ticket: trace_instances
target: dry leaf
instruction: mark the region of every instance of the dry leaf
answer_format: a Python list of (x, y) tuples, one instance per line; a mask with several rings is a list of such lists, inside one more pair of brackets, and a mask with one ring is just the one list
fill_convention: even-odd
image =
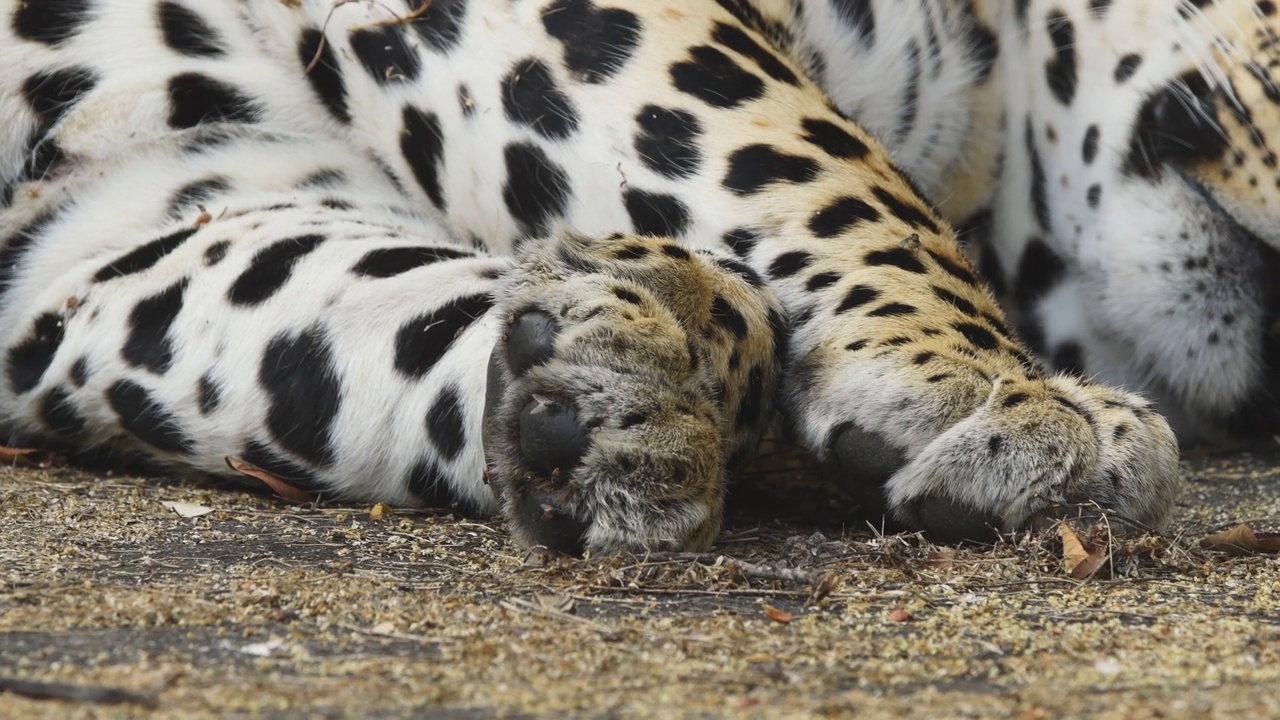
[(534, 593), (533, 598), (534, 604), (542, 609), (554, 612), (563, 613), (572, 613), (576, 604), (573, 598), (563, 595), (551, 593)]
[(379, 521), (383, 520), (390, 515), (391, 509), (389, 505), (385, 503), (376, 503), (371, 509), (369, 515), (370, 520), (375, 521)]
[(1249, 524), (1240, 524), (1231, 528), (1202, 539), (1200, 543), (1202, 548), (1221, 551), (1233, 555), (1248, 555), (1280, 552), (1280, 535), (1269, 534), (1258, 536)]
[(230, 468), (244, 475), (261, 481), (282, 498), (299, 503), (308, 503), (315, 502), (317, 498), (313, 494), (302, 491), (264, 470), (248, 462), (235, 458), (230, 458), (225, 459)]
[(0, 461), (5, 461), (32, 467), (43, 468), (51, 467), (54, 463), (55, 457), (50, 453), (43, 450), (28, 448), (17, 448), (0, 446)]
[(779, 609), (764, 603), (763, 608), (767, 617), (774, 622), (780, 624), (787, 624), (791, 622), (793, 618), (792, 613)]
[(901, 608), (893, 608), (887, 615), (887, 619), (891, 622), (899, 623), (906, 622), (913, 620), (914, 618), (913, 614), (906, 610)]
[(1063, 546), (1063, 567), (1069, 573), (1074, 572), (1075, 568), (1088, 559), (1089, 554), (1084, 548), (1078, 536), (1066, 521), (1060, 521), (1059, 528)]
[(171, 510), (183, 518), (196, 518), (214, 512), (214, 508), (209, 507), (197, 504), (178, 501), (162, 501), (161, 505)]
[(1063, 568), (1072, 579), (1080, 580), (1090, 577), (1100, 569), (1106, 562), (1108, 554), (1104, 548), (1096, 547), (1091, 550), (1087, 550), (1076, 533), (1066, 521), (1060, 521), (1059, 530), (1063, 545)]

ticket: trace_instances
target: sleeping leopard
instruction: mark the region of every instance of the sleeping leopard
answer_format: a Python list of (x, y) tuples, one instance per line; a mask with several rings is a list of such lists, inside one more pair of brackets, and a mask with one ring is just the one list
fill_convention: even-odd
[(1091, 503), (1141, 527), (1167, 517), (1180, 481), (1177, 440), (1263, 438), (1275, 429), (1277, 190), (1275, 4), (1250, 1), (944, 0), (2, 0), (0, 39), (0, 414), (9, 443), (129, 451), (183, 473), (222, 476), (248, 466), (321, 499), (467, 507), (504, 516), (516, 542), (572, 554), (707, 547), (716, 537), (730, 480), (775, 423), (850, 488), (878, 499), (894, 522), (948, 543), (1033, 527), (1074, 503)]

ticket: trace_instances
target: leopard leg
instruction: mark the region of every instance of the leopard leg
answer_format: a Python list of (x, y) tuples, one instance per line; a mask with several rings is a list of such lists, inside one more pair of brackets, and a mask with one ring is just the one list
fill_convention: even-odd
[(769, 417), (778, 372), (776, 347), (781, 331), (781, 314), (754, 271), (731, 259), (689, 250), (667, 239), (619, 234), (593, 239), (564, 232), (548, 241), (527, 243), (516, 271), (508, 276), (499, 303), (505, 328), (490, 360), (485, 437), (490, 479), (518, 541), (575, 554), (590, 550), (706, 548), (719, 530), (727, 476), (751, 454)]

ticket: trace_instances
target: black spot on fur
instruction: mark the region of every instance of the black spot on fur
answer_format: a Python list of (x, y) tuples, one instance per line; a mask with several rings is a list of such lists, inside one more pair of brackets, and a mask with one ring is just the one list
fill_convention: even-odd
[(975, 18), (971, 18), (965, 30), (968, 36), (971, 57), (977, 65), (976, 84), (983, 84), (988, 80), (998, 58), (999, 50), (999, 43), (995, 34)]
[(645, 105), (635, 117), (639, 128), (634, 143), (636, 152), (646, 167), (665, 177), (675, 179), (692, 177), (701, 166), (702, 154), (699, 145), (702, 129), (697, 116), (684, 110), (668, 109), (653, 105)]
[(763, 281), (757, 272), (744, 263), (732, 258), (722, 257), (716, 257), (715, 261), (717, 265), (739, 276), (746, 282), (753, 287), (763, 287)]
[(872, 191), (873, 195), (887, 208), (890, 214), (902, 220), (915, 228), (937, 234), (941, 230), (936, 222), (923, 210), (907, 201), (880, 187), (875, 187)]
[(966, 284), (975, 286), (979, 284), (978, 279), (974, 272), (959, 260), (953, 259), (932, 250), (926, 249), (926, 253), (947, 273)]
[(64, 329), (62, 318), (54, 313), (43, 313), (36, 318), (29, 333), (16, 345), (10, 348), (7, 354), (7, 368), (10, 387), (14, 394), (20, 395), (35, 388), (52, 362), (63, 339)]
[(912, 315), (917, 312), (917, 308), (909, 304), (898, 302), (891, 302), (869, 311), (866, 315), (869, 317), (891, 317)]
[(1050, 292), (1062, 278), (1066, 270), (1064, 261), (1039, 238), (1033, 238), (1025, 245), (1016, 273), (1013, 291), (1016, 304), (1025, 310), (1030, 310), (1032, 303)]
[(282, 447), (314, 465), (325, 466), (332, 464), (336, 455), (329, 435), (341, 403), (341, 387), (330, 344), (321, 327), (313, 326), (296, 335), (282, 333), (272, 338), (264, 352), (258, 374), (259, 383), (268, 396), (267, 426), (274, 439)]
[(80, 356), (73, 364), (69, 372), (69, 378), (72, 384), (77, 388), (82, 387), (87, 383), (89, 372), (87, 356)]
[(643, 304), (643, 302), (640, 296), (628, 289), (619, 287), (614, 287), (612, 290), (613, 294), (619, 299), (630, 304), (639, 306)]
[(869, 48), (874, 45), (876, 37), (876, 24), (871, 0), (833, 0), (833, 4), (841, 16), (850, 23), (865, 46)]
[(352, 269), (353, 273), (366, 277), (386, 278), (395, 276), (423, 266), (446, 260), (475, 257), (472, 252), (447, 247), (411, 246), (407, 247), (381, 248), (368, 251)]
[(823, 272), (813, 276), (806, 282), (806, 289), (812, 293), (830, 286), (839, 281), (841, 277), (838, 273), (830, 272)]
[(878, 222), (881, 218), (879, 211), (863, 200), (849, 196), (838, 198), (814, 214), (808, 222), (808, 228), (816, 237), (823, 238), (835, 237), (857, 225), (866, 222)]
[(227, 294), (228, 301), (234, 305), (257, 305), (267, 300), (285, 285), (291, 276), (294, 265), (303, 257), (313, 251), (325, 240), (324, 236), (311, 234), (278, 241), (258, 251), (250, 261), (249, 265), (234, 281)]
[(169, 334), (173, 324), (182, 309), (188, 280), (184, 279), (153, 295), (139, 301), (130, 312), (128, 323), (128, 335), (121, 351), (123, 359), (133, 367), (145, 368), (156, 374), (164, 374), (171, 366), (174, 352), (172, 339)]
[(405, 480), (406, 488), (415, 495), (424, 507), (446, 507), (451, 505), (456, 499), (445, 474), (432, 460), (425, 458), (418, 461), (410, 471)]
[(448, 351), (456, 338), (493, 306), (493, 298), (486, 294), (477, 294), (458, 298), (432, 311), (418, 316), (407, 322), (397, 331), (394, 364), (396, 369), (409, 378), (416, 379), (424, 377)]
[(66, 391), (60, 388), (55, 387), (44, 393), (40, 398), (37, 404), (37, 412), (41, 422), (49, 431), (59, 436), (73, 438), (83, 435), (87, 427), (87, 420), (82, 416)]
[(522, 233), (531, 236), (546, 235), (548, 222), (562, 216), (566, 210), (571, 194), (569, 177), (565, 171), (553, 162), (539, 146), (530, 143), (518, 142), (507, 145), (504, 151), (504, 161), (507, 173), (507, 179), (503, 188), (503, 199), (508, 210), (517, 222)]
[(400, 139), (401, 153), (410, 166), (419, 185), (438, 209), (446, 209), (440, 176), (445, 147), (443, 131), (438, 116), (434, 113), (424, 112), (411, 105), (406, 105), (402, 112), (403, 127)]
[(502, 79), (501, 92), (503, 105), (506, 116), (510, 121), (527, 126), (543, 137), (552, 140), (565, 140), (578, 128), (578, 116), (571, 100), (557, 85), (551, 69), (543, 62), (535, 58), (527, 58), (516, 63), (508, 74)]
[(988, 350), (995, 350), (1000, 346), (996, 335), (986, 328), (979, 324), (978, 323), (957, 323), (954, 327), (969, 343), (981, 349)]
[(172, 217), (180, 217), (186, 208), (202, 204), (207, 202), (218, 194), (228, 191), (231, 186), (227, 178), (219, 176), (213, 176), (187, 184), (176, 191), (168, 204), (167, 214)]
[(197, 390), (198, 406), (200, 414), (206, 416), (217, 410), (222, 401), (222, 386), (210, 373), (206, 373), (199, 378)]
[(1047, 17), (1047, 31), (1054, 49), (1054, 55), (1045, 67), (1046, 81), (1051, 91), (1060, 103), (1069, 107), (1075, 95), (1077, 83), (1077, 67), (1074, 25), (1066, 15), (1058, 11), (1054, 11)]
[(785, 153), (767, 144), (752, 144), (734, 151), (729, 158), (729, 168), (722, 182), (725, 188), (740, 196), (750, 195), (759, 192), (768, 185), (781, 182), (806, 183), (815, 180), (820, 172), (820, 165), (811, 158)]
[(825, 120), (807, 118), (802, 121), (802, 126), (805, 132), (803, 139), (821, 149), (831, 156), (846, 159), (860, 159), (869, 154), (870, 150), (867, 144), (836, 124)]
[(610, 78), (622, 69), (637, 48), (640, 40), (641, 23), (638, 17), (629, 11), (617, 8), (599, 8), (589, 0), (557, 0), (542, 12), (543, 26), (547, 33), (562, 43), (564, 63), (582, 82), (598, 84)]
[(766, 89), (764, 82), (758, 77), (745, 70), (733, 59), (718, 49), (708, 46), (696, 46), (689, 50), (689, 59), (675, 63), (670, 67), (670, 74), (674, 85), (679, 91), (697, 98), (714, 107), (731, 108), (762, 97)]
[(692, 259), (691, 253), (685, 248), (679, 245), (671, 244), (662, 245), (662, 253), (667, 256), (680, 260), (688, 261)]
[(160, 3), (158, 10), (158, 19), (165, 43), (172, 50), (189, 57), (218, 57), (224, 55), (226, 50), (219, 34), (195, 12), (179, 3), (166, 0)]
[(647, 192), (630, 187), (623, 195), (624, 204), (631, 220), (636, 234), (673, 237), (679, 237), (687, 230), (690, 220), (690, 213), (688, 207), (673, 195)]
[(864, 263), (869, 266), (891, 266), (908, 272), (922, 274), (926, 272), (926, 267), (912, 250), (900, 247), (896, 247), (888, 249), (868, 252), (864, 257)]
[(464, 448), (466, 441), (462, 403), (458, 388), (451, 386), (443, 390), (429, 409), (426, 420), (426, 425), (429, 437), (445, 460), (454, 460)]
[(862, 285), (854, 285), (846, 294), (840, 305), (836, 308), (835, 313), (839, 314), (847, 311), (867, 304), (875, 300), (880, 296), (880, 292), (870, 287)]
[(978, 310), (971, 302), (941, 287), (933, 286), (934, 295), (944, 302), (953, 306), (964, 314), (973, 317), (978, 316)]
[(142, 442), (164, 452), (187, 454), (194, 449), (195, 443), (181, 428), (174, 416), (142, 386), (129, 380), (120, 380), (109, 387), (106, 394), (108, 402), (118, 417), (121, 427)]
[(297, 183), (296, 187), (300, 189), (323, 188), (335, 188), (347, 183), (347, 178), (343, 171), (336, 168), (322, 168), (311, 173)]
[(780, 255), (770, 264), (769, 275), (776, 279), (790, 278), (812, 264), (814, 258), (810, 253), (802, 251), (790, 251)]
[(722, 238), (723, 242), (739, 257), (746, 258), (752, 251), (760, 239), (759, 235), (755, 232), (746, 228), (738, 228), (725, 232)]
[(141, 272), (150, 268), (179, 247), (199, 229), (194, 227), (186, 227), (169, 234), (148, 242), (138, 247), (100, 269), (93, 277), (94, 282), (102, 282), (127, 275)]
[(650, 253), (646, 246), (637, 244), (626, 245), (616, 250), (613, 254), (614, 259), (621, 260), (632, 260), (644, 258)]
[(757, 427), (761, 421), (765, 405), (764, 381), (765, 377), (764, 368), (759, 364), (755, 364), (749, 373), (747, 387), (735, 417), (735, 429), (740, 432)]
[(402, 26), (396, 24), (366, 25), (352, 31), (348, 37), (352, 50), (366, 71), (379, 85), (386, 86), (398, 83), (412, 82), (418, 78), (421, 71), (420, 61), (414, 50), (406, 40)]
[(1096, 209), (1100, 203), (1102, 188), (1100, 184), (1092, 184), (1087, 191), (1087, 202), (1090, 208)]
[(798, 76), (773, 53), (758, 43), (738, 27), (717, 21), (712, 32), (712, 40), (752, 60), (768, 75), (778, 81), (798, 87), (800, 83)]
[(323, 33), (316, 29), (308, 29), (303, 32), (299, 41), (298, 52), (300, 64), (306, 74), (307, 81), (321, 102), (334, 118), (344, 124), (349, 124), (351, 120), (345, 85), (340, 67), (330, 45), (326, 42)]
[(902, 141), (914, 130), (918, 115), (921, 72), (920, 48), (916, 42), (912, 41), (908, 46), (907, 63), (907, 74), (902, 93), (902, 98), (897, 121), (893, 136), (898, 141)]
[(1089, 5), (1091, 14), (1096, 18), (1100, 18), (1104, 17), (1111, 6), (1113, 0), (1090, 0)]
[(1029, 115), (1026, 120), (1024, 136), (1025, 145), (1029, 159), (1031, 174), (1031, 199), (1038, 224), (1042, 232), (1049, 232), (1051, 220), (1046, 190), (1046, 180), (1044, 168), (1035, 142), (1034, 131)]
[(467, 0), (433, 0), (420, 11), (415, 10), (415, 15), (411, 26), (433, 50), (441, 53), (445, 53), (455, 48), (459, 43), (465, 18)]
[(200, 73), (188, 72), (173, 76), (167, 85), (170, 103), (169, 126), (178, 129), (191, 128), (201, 124), (220, 122), (252, 123), (257, 121), (262, 110), (249, 98), (232, 85)]
[(209, 267), (215, 266), (223, 260), (230, 246), (230, 242), (226, 240), (222, 240), (214, 243), (207, 247), (203, 254), (205, 265)]
[(19, 268), (33, 245), (48, 229), (57, 218), (58, 208), (43, 213), (8, 237), (0, 245), (0, 295), (4, 294), (12, 285), (17, 277)]
[(53, 46), (57, 46), (74, 36), (84, 24), (94, 18), (92, 0), (29, 0), (18, 3), (13, 18), (13, 31), (21, 38)]
[(73, 66), (50, 71), (42, 71), (34, 73), (25, 80), (22, 87), (24, 97), (37, 116), (41, 127), (47, 129), (61, 119), (80, 99), (94, 88), (98, 81), (97, 74), (87, 68)]
[(745, 339), (748, 331), (748, 325), (741, 312), (720, 295), (716, 295), (713, 299), (711, 311), (713, 322), (723, 327), (729, 331), (739, 340)]
[(1029, 397), (1025, 392), (1014, 392), (1004, 398), (1001, 404), (1006, 409), (1015, 407), (1027, 401)]
[(1096, 124), (1092, 124), (1087, 129), (1082, 144), (1082, 158), (1086, 164), (1090, 164), (1095, 160), (1098, 150), (1100, 133), (1099, 128)]
[(1127, 54), (1118, 61), (1113, 74), (1115, 82), (1118, 84), (1123, 83), (1130, 79), (1136, 72), (1142, 61), (1142, 56), (1135, 54)]

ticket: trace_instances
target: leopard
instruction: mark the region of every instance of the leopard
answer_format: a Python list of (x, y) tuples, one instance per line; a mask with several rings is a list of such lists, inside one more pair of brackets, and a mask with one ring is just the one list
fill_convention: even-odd
[[(1253, 142), (1271, 99), (1254, 84), (1228, 93), (1223, 77), (1244, 80), (1266, 65), (1210, 50), (1254, 48), (1255, 35), (1219, 45), (1212, 3), (1175, 3), (1183, 52), (1144, 60), (1142, 80), (1086, 100), (1104, 61), (1081, 57), (1085, 41), (1106, 22), (1064, 32), (1055, 7), (1118, 19), (1161, 14), (1166, 3), (1136, 2), (1132, 11), (1098, 0), (376, 0), (5, 0), (0, 3), (0, 81), (0, 421), (11, 444), (130, 453), (179, 474), (228, 478), (250, 473), (322, 500), (455, 507), (504, 518), (515, 543), (571, 555), (709, 548), (721, 531), (726, 494), (767, 433), (781, 433), (895, 523), (941, 542), (977, 541), (1044, 525), (1072, 506), (1090, 505), (1133, 527), (1156, 528), (1168, 518), (1183, 478), (1168, 400), (1153, 381), (1162, 362), (1187, 385), (1200, 381), (1172, 355), (1133, 355), (1146, 365), (1140, 382), (1093, 364), (1056, 371), (1068, 334), (1081, 346), (1122, 348), (1123, 335), (1082, 335), (1055, 308), (1084, 301), (1087, 247), (1055, 232), (1078, 222), (1081, 183), (1105, 183), (1116, 214), (1094, 220), (1089, 233), (1128, 231), (1124, 192), (1158, 194), (1178, 219), (1212, 215), (1222, 233), (1196, 240), (1260, 254), (1269, 206), (1239, 183), (1260, 157), (1252, 151), (1224, 182), (1214, 164), (1235, 161), (1187, 152), (1166, 121), (1186, 92), (1203, 89), (1196, 121), (1220, 122), (1229, 148)], [(1108, 144), (1127, 126), (1141, 159), (1136, 171), (1110, 157), (1078, 176), (1067, 146), (1106, 110)], [(1246, 287), (1234, 329), (1258, 333), (1269, 306)], [(1269, 15), (1261, 2), (1246, 12), (1222, 9), (1221, 33)], [(1174, 293), (1177, 286), (1156, 273), (1126, 280), (1126, 290)], [(1060, 103), (1066, 80), (1080, 95), (1075, 108)], [(1152, 33), (1117, 34), (1147, 49)], [(1222, 343), (1263, 366), (1256, 349)], [(1024, 231), (1029, 202), (1038, 240)], [(1134, 331), (1167, 335), (1167, 322)]]

